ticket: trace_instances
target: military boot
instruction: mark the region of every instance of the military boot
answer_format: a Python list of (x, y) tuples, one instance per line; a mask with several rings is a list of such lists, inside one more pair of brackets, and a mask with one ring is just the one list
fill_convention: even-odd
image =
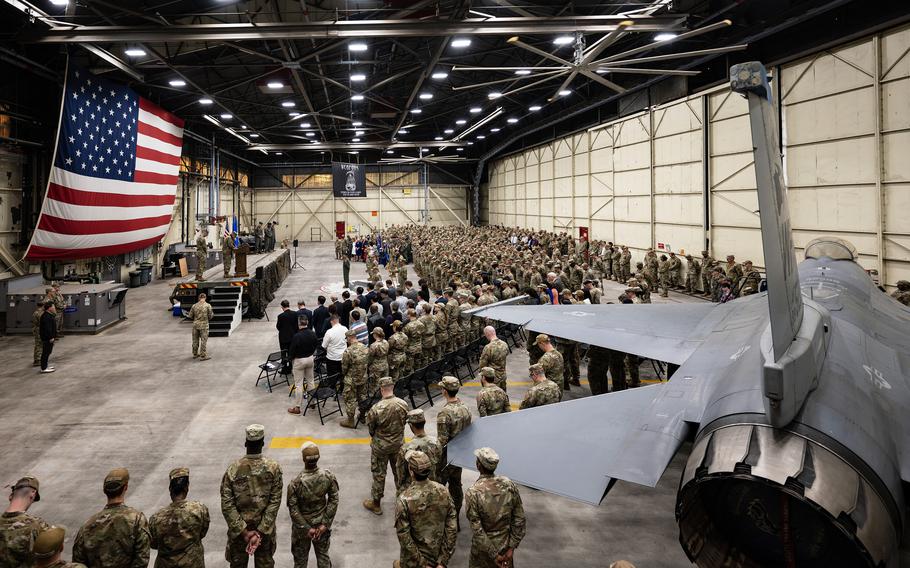
[(381, 506), (379, 502), (372, 499), (367, 499), (362, 502), (364, 508), (365, 508), (376, 515), (382, 515), (383, 513)]
[(354, 429), (354, 421), (352, 417), (347, 417), (340, 421), (339, 426), (346, 428)]

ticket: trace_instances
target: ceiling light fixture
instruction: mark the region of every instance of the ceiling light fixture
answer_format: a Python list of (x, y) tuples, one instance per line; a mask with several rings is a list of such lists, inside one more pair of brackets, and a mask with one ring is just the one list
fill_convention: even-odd
[(364, 131), (362, 130), (358, 130), (355, 132), (355, 136), (360, 136), (364, 134)]
[(421, 114), (422, 112), (422, 110), (418, 108), (416, 108), (409, 111), (413, 114)]
[(439, 141), (443, 140), (443, 137), (441, 136), (436, 136), (435, 138), (434, 136), (434, 140)]
[(398, 132), (398, 134), (405, 135), (409, 133), (409, 131), (405, 129), (400, 129)]
[(452, 129), (445, 129), (444, 132), (446, 134), (450, 134), (454, 133), (454, 130)]
[(575, 41), (575, 37), (566, 35), (567, 36), (559, 36), (554, 39), (553, 42), (554, 45), (561, 46), (567, 45)]
[(486, 138), (486, 136), (482, 135), (478, 135), (477, 138), (479, 140), (481, 140)]
[(444, 79), (448, 77), (448, 73), (444, 71), (437, 71), (432, 74), (431, 77), (438, 80)]
[(359, 121), (354, 121), (356, 122), (352, 122), (352, 126), (357, 127), (359, 127), (363, 125), (363, 123)]
[(517, 118), (512, 117), (507, 119), (507, 122), (511, 124), (517, 123), (520, 120)]
[(300, 124), (300, 127), (304, 129), (312, 127), (311, 126), (311, 124), (309, 122), (305, 122)]
[(258, 138), (259, 136), (259, 134), (253, 133), (249, 134), (250, 138)]
[(366, 79), (366, 75), (362, 73), (356, 73), (350, 75), (350, 80), (356, 82), (360, 81), (364, 81)]
[(462, 125), (466, 124), (467, 121), (464, 119), (459, 119), (455, 121), (456, 125)]
[(294, 102), (292, 101), (285, 101), (281, 103), (281, 106), (287, 108), (294, 107), (296, 106)]
[(501, 97), (502, 97), (502, 93), (498, 92), (492, 92), (488, 94), (488, 99), (493, 100), (497, 99)]
[(500, 131), (502, 129), (498, 128), (491, 128), (490, 131), (491, 133), (495, 133)]
[(460, 152), (464, 150), (464, 148), (462, 147), (458, 147), (457, 146), (456, 151)]
[(213, 99), (205, 97), (204, 98), (200, 98), (198, 102), (203, 105), (209, 105), (213, 103)]
[(358, 94), (356, 94), (351, 96), (351, 100), (354, 101), (360, 101), (364, 100), (364, 95)]
[(517, 75), (522, 76), (526, 76), (531, 74), (531, 71), (527, 69), (519, 69), (514, 72), (516, 76)]
[(471, 107), (469, 110), (470, 113), (475, 114), (479, 113), (483, 110), (482, 109), (481, 107)]
[(278, 81), (271, 81), (267, 83), (267, 87), (271, 89), (281, 89), (285, 86), (282, 82)]
[(560, 90), (558, 94), (561, 96), (567, 96), (571, 94), (571, 91), (569, 90)]
[(353, 42), (348, 45), (349, 51), (360, 52), (366, 51), (368, 49), (368, 45), (363, 42)]
[(456, 48), (464, 48), (470, 46), (472, 42), (472, 40), (468, 38), (457, 38), (450, 41), (450, 46)]
[(124, 54), (130, 57), (141, 57), (146, 55), (146, 53), (143, 49), (139, 48), (127, 48), (124, 52)]
[(422, 100), (428, 100), (432, 99), (434, 95), (431, 93), (425, 93), (427, 92), (419, 94), (419, 98)]
[(540, 111), (542, 107), (539, 105), (534, 105), (530, 107), (529, 106), (529, 111), (534, 112)]
[(315, 133), (313, 132), (307, 132), (305, 135), (308, 137), (314, 137), (315, 135)]
[(50, 3), (55, 6), (59, 6), (63, 7), (68, 5), (68, 0), (50, 0)]
[(359, 138), (354, 138), (353, 137), (352, 142), (359, 142), (362, 140)]
[(232, 115), (228, 113), (224, 113), (220, 115), (221, 120), (222, 119), (227, 120), (232, 118)]
[(300, 116), (300, 113), (296, 111), (291, 111), (293, 112), (289, 112), (289, 116), (293, 117)]
[(677, 34), (673, 33), (666, 32), (664, 33), (657, 34), (654, 38), (655, 41), (666, 41), (677, 38)]
[(173, 87), (182, 87), (186, 86), (186, 82), (184, 80), (180, 79), (174, 79), (169, 81), (169, 85)]
[(475, 144), (471, 141), (466, 142), (467, 146), (468, 144), (469, 146)]

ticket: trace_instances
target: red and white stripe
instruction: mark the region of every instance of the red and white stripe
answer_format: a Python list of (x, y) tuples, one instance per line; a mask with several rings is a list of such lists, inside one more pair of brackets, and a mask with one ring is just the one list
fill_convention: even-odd
[(183, 120), (140, 97), (139, 104), (136, 161), (133, 182), (128, 182), (82, 175), (53, 167), (40, 217), (26, 257), (33, 260), (55, 260), (89, 258), (117, 255), (142, 249), (159, 241), (167, 232), (173, 212), (182, 150)]

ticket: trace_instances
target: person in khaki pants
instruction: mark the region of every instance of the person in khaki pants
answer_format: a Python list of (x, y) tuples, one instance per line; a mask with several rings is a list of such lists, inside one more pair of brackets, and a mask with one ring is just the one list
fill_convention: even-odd
[(213, 310), (211, 306), (206, 300), (207, 297), (205, 293), (201, 293), (197, 301), (190, 310), (189, 317), (193, 322), (192, 340), (193, 358), (198, 358), (201, 360), (207, 360), (211, 358), (207, 354), (207, 341), (209, 330), (209, 322), (213, 317)]

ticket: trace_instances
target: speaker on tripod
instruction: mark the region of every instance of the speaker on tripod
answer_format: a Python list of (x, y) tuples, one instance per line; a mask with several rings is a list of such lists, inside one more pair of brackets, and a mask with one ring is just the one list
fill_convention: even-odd
[(305, 270), (305, 267), (300, 264), (297, 259), (297, 250), (299, 242), (298, 239), (294, 239), (292, 243), (294, 248), (294, 262), (291, 267), (291, 269), (298, 268)]

